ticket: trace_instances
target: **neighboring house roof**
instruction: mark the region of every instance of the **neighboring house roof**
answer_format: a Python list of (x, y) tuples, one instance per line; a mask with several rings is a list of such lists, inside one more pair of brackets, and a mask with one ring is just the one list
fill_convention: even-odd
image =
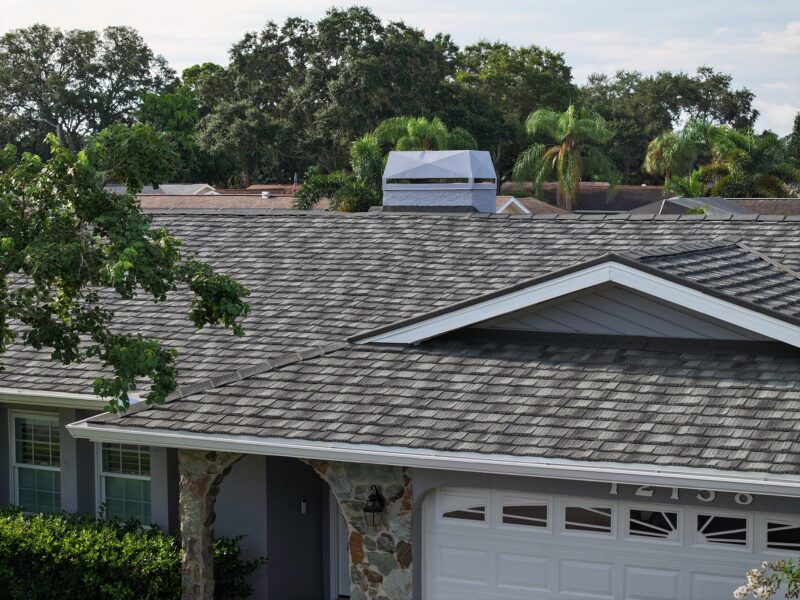
[[(762, 342), (727, 343), (710, 350), (697, 342), (680, 350), (632, 349), (606, 339), (603, 350), (590, 347), (589, 340), (542, 340), (531, 336), (521, 347), (507, 337), (483, 344), (439, 338), (415, 348), (393, 349), (346, 343), (348, 338), (510, 288), (611, 254), (624, 256), (643, 270), (658, 270), (662, 278), (678, 277), (783, 316), (789, 323), (796, 307), (782, 304), (780, 290), (800, 267), (800, 219), (671, 217), (649, 218), (560, 215), (524, 216), (312, 213), (208, 214), (172, 212), (155, 215), (155, 222), (186, 241), (187, 247), (251, 289), (251, 310), (242, 339), (216, 327), (198, 331), (186, 317), (190, 296), (181, 290), (159, 305), (142, 300), (113, 302), (117, 326), (159, 338), (177, 350), (180, 388), (174, 400), (156, 408), (140, 405), (126, 416), (91, 420), (84, 427), (146, 428), (164, 435), (226, 431), (236, 435), (295, 440), (347, 440), (354, 443), (572, 459), (604, 460), (800, 474), (800, 441), (788, 431), (800, 427), (800, 362), (797, 355), (764, 347)], [(0, 387), (89, 393), (93, 377), (104, 374), (95, 361), (66, 366), (51, 362), (47, 353), (13, 345), (3, 356)], [(707, 414), (717, 423), (696, 429), (682, 419)], [(595, 454), (580, 449), (593, 434)], [(794, 287), (784, 297), (793, 300)]]
[(729, 201), (754, 213), (769, 215), (800, 215), (800, 198), (728, 198)]
[(559, 214), (567, 212), (555, 206), (534, 198), (517, 198), (513, 196), (497, 196), (496, 202), (497, 208), (497, 213), (520, 214)]
[[(580, 182), (578, 201), (576, 211), (599, 212), (623, 212), (663, 199), (663, 186), (641, 185), (617, 185), (613, 195), (609, 198), (609, 184), (601, 182)], [(543, 184), (543, 194), (541, 200), (554, 205), (557, 205), (558, 185), (552, 182)], [(517, 184), (510, 182), (506, 182), (501, 187), (501, 193), (510, 193), (514, 191)], [(532, 191), (532, 186), (528, 182), (522, 187), (527, 192)]]
[(708, 197), (694, 198), (674, 197), (672, 198), (664, 199), (630, 210), (630, 214), (652, 214), (656, 215), (669, 214), (686, 214), (689, 210), (702, 208), (707, 215), (722, 217), (733, 215), (749, 215), (755, 213), (747, 208), (722, 197)]
[[(148, 211), (162, 210), (204, 209), (211, 210), (242, 209), (278, 209), (285, 210), (291, 209), (295, 197), (289, 196), (272, 196), (264, 198), (257, 194), (235, 195), (221, 194), (212, 196), (191, 196), (184, 195), (138, 196), (141, 208)], [(326, 210), (329, 206), (329, 200), (323, 199), (315, 206), (314, 210)]]
[[(213, 186), (207, 184), (199, 183), (197, 184), (162, 184), (157, 188), (150, 186), (144, 186), (141, 191), (136, 195), (140, 196), (169, 195), (216, 195), (217, 193)], [(125, 185), (113, 184), (105, 186), (105, 189), (114, 193), (121, 194), (125, 193), (127, 189)]]

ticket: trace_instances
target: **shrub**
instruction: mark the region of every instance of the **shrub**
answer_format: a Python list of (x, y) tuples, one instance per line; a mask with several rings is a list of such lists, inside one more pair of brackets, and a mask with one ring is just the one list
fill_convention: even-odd
[[(25, 515), (18, 509), (0, 509), (0, 587), (2, 598), (10, 600), (34, 600), (56, 598), (80, 598), (84, 600), (150, 600), (179, 598), (181, 582), (181, 554), (179, 536), (166, 534), (156, 527), (145, 529), (139, 523), (97, 519), (91, 516), (69, 515)], [(217, 539), (214, 549), (215, 557), (216, 599), (246, 598), (253, 592), (246, 579), (264, 563), (263, 559), (245, 561), (240, 558), (240, 537)]]

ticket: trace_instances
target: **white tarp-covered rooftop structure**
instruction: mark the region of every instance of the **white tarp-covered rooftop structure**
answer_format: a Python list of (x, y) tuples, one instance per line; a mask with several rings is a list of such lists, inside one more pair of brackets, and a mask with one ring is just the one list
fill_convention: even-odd
[(420, 151), (390, 152), (383, 176), (383, 210), (414, 210), (422, 208), (447, 211), (472, 211), (492, 213), (496, 211), (496, 175), (489, 152), (484, 151), (462, 150), (447, 151)]

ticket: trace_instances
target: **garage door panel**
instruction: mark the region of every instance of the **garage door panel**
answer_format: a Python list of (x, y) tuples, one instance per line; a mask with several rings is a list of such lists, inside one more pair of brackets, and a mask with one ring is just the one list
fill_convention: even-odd
[(532, 556), (499, 552), (497, 556), (497, 584), (499, 588), (535, 591), (548, 591), (550, 587), (549, 573), (551, 560)]
[(489, 585), (489, 555), (488, 551), (443, 546), (438, 548), (438, 578), (453, 583), (471, 585)]
[(567, 560), (561, 559), (559, 563), (559, 590), (567, 597), (593, 598), (614, 599), (614, 567), (613, 563), (592, 562), (581, 560)]
[(743, 583), (743, 576), (727, 576), (714, 574), (698, 573), (692, 573), (690, 576), (690, 591), (693, 598), (708, 600), (730, 600), (733, 591)]
[(625, 600), (674, 600), (680, 597), (680, 589), (681, 575), (680, 571), (632, 566), (626, 566), (624, 570)]

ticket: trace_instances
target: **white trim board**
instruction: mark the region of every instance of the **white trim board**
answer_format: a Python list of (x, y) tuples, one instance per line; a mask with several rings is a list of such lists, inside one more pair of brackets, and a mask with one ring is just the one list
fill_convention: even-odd
[(356, 344), (414, 344), (453, 331), (534, 306), (540, 303), (606, 283), (616, 283), (682, 307), (793, 346), (800, 347), (800, 327), (774, 317), (753, 310), (610, 259), (604, 262), (461, 308), (355, 341)]
[(443, 452), (395, 447), (324, 442), (216, 434), (207, 434), (90, 424), (85, 420), (66, 426), (73, 437), (100, 442), (111, 442), (180, 448), (236, 452), (250, 454), (348, 462), (524, 476), (689, 488), (795, 497), (800, 497), (800, 475), (782, 475), (677, 467), (659, 467), (651, 465), (610, 463), (471, 453)]
[(516, 198), (512, 196), (501, 206), (495, 211), (498, 213), (503, 213), (510, 205), (514, 205), (522, 211), (520, 214), (529, 214), (532, 212), (520, 202)]
[(0, 387), (0, 403), (23, 404), (29, 406), (43, 406), (53, 408), (67, 408), (86, 409), (103, 411), (109, 400), (94, 395), (86, 394), (69, 393), (53, 391), (45, 391), (11, 388)]

